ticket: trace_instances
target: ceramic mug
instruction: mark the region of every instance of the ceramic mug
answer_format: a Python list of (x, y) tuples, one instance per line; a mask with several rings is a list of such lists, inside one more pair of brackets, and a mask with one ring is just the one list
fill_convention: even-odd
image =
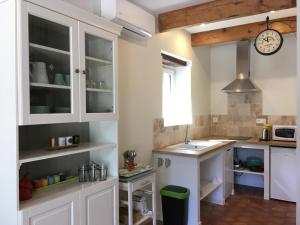
[(65, 84), (66, 86), (70, 86), (70, 76), (71, 75), (67, 74), (65, 76)]
[(54, 84), (59, 85), (65, 85), (64, 75), (59, 73), (56, 73), (54, 77)]
[(46, 68), (46, 63), (44, 62), (30, 62), (30, 76), (31, 82), (40, 83), (49, 84), (49, 81)]

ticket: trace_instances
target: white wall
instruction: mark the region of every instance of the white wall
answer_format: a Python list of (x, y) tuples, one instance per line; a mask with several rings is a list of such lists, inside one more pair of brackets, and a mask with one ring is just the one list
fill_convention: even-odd
[(210, 110), (209, 104), (210, 100), (209, 95), (209, 59), (206, 59), (209, 54), (209, 48), (201, 48), (196, 50), (200, 58), (206, 58), (205, 63), (197, 58), (190, 42), (190, 35), (183, 31), (177, 30), (156, 35), (147, 41), (146, 45), (141, 45), (119, 39), (119, 93), (120, 115), (119, 131), (120, 143), (120, 163), (124, 163), (121, 154), (127, 149), (132, 148), (136, 150), (138, 155), (137, 161), (140, 163), (149, 163), (152, 157), (153, 139), (153, 119), (162, 117), (162, 65), (160, 53), (161, 49), (192, 61), (192, 105), (194, 115), (208, 115)]
[(211, 114), (227, 114), (227, 95), (220, 90), (223, 88), (230, 82), (234, 80), (236, 76), (236, 43), (231, 43), (229, 44), (218, 45), (211, 47), (210, 63), (211, 79), (211, 87), (210, 91), (211, 99)]
[[(270, 56), (262, 56), (255, 51), (252, 41), (251, 56), (251, 80), (262, 90), (263, 104), (263, 114), (268, 115), (296, 115), (296, 73), (296, 38), (295, 34), (284, 36), (284, 43), (282, 49), (274, 55)], [(235, 43), (212, 46), (211, 48), (211, 110), (212, 114), (227, 114), (227, 94), (221, 92), (222, 88), (235, 79), (236, 61), (236, 43)]]

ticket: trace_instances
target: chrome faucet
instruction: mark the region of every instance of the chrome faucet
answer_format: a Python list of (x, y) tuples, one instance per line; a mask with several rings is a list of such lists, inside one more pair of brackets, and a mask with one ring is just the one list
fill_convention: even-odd
[(186, 132), (184, 142), (185, 144), (189, 144), (191, 140), (190, 140), (188, 136), (189, 132), (189, 124), (187, 124), (186, 127)]

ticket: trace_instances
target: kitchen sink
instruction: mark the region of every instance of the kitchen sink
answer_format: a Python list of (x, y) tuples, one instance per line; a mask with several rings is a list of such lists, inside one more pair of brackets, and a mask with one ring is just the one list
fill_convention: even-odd
[(192, 141), (188, 144), (183, 143), (172, 146), (170, 147), (172, 148), (180, 150), (201, 150), (215, 145), (220, 143), (222, 142), (214, 141)]

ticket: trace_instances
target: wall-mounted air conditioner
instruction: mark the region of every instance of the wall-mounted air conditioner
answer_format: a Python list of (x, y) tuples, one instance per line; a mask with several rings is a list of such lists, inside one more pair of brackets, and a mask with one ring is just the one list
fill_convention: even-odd
[(153, 15), (134, 4), (126, 0), (101, 0), (101, 16), (105, 17), (109, 19), (122, 26), (123, 26), (123, 33), (129, 33), (145, 38), (151, 37), (155, 32), (155, 18)]

